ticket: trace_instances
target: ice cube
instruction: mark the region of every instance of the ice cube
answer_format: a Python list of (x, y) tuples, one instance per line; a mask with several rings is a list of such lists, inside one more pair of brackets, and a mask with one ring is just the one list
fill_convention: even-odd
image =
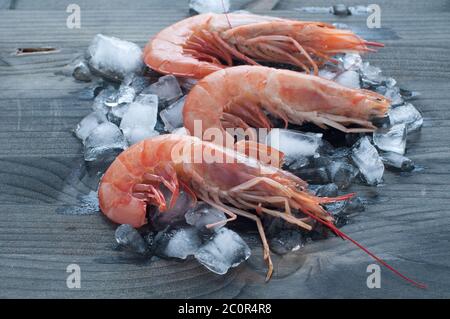
[(420, 92), (408, 90), (406, 89), (400, 88), (400, 93), (402, 97), (405, 101), (413, 100), (420, 96), (421, 94)]
[(302, 234), (299, 230), (289, 229), (283, 229), (278, 232), (275, 236), (269, 239), (270, 250), (280, 255), (283, 255), (292, 251), (296, 251), (302, 247), (304, 243)]
[(358, 170), (352, 165), (342, 160), (337, 160), (339, 161), (334, 161), (328, 165), (327, 169), (329, 174), (330, 180), (337, 185), (340, 189), (344, 189), (349, 187), (355, 178), (358, 174)]
[(178, 128), (171, 132), (172, 134), (179, 135), (189, 135), (187, 129), (185, 127), (182, 127)]
[(325, 167), (329, 165), (333, 160), (331, 157), (325, 156), (319, 156), (311, 159), (311, 163), (310, 167), (320, 168), (321, 167)]
[(242, 262), (248, 259), (252, 253), (248, 246), (238, 234), (224, 227), (223, 227), (218, 230), (210, 241), (198, 249), (194, 256), (199, 262), (211, 271), (218, 274), (225, 274), (229, 268), (238, 266)]
[(128, 142), (128, 145), (132, 145), (137, 143), (143, 140), (159, 135), (159, 133), (153, 129), (141, 126), (136, 126), (138, 127), (134, 127), (127, 131), (126, 137)]
[(406, 124), (408, 134), (409, 133), (420, 129), (423, 123), (423, 118), (419, 111), (410, 103), (406, 103), (396, 107), (392, 107), (388, 112), (391, 125), (399, 124), (402, 123)]
[(361, 15), (368, 14), (370, 11), (368, 7), (366, 6), (360, 5), (356, 5), (358, 6), (349, 6), (348, 9), (352, 15)]
[(198, 233), (197, 229), (193, 227), (186, 227), (172, 231), (170, 239), (165, 243), (165, 247), (162, 251), (162, 254), (167, 257), (185, 259), (189, 256), (194, 254), (198, 250), (201, 245), (201, 240)]
[(139, 46), (131, 42), (112, 37), (105, 36), (101, 34), (97, 34), (92, 41), (88, 49), (88, 61), (91, 67), (103, 76), (114, 81), (120, 81), (128, 74), (141, 72), (144, 66), (142, 58), (142, 51)]
[(318, 185), (317, 187), (312, 186), (314, 185), (309, 185), (308, 189), (313, 191), (313, 192), (316, 196), (325, 197), (334, 197), (338, 195), (338, 187), (337, 185), (333, 183), (329, 183), (329, 184), (322, 185)]
[(77, 202), (73, 204), (64, 204), (56, 209), (57, 214), (70, 215), (90, 215), (99, 214), (100, 210), (99, 206), (98, 191), (91, 191), (87, 194), (80, 194), (76, 196)]
[(88, 66), (85, 61), (79, 61), (74, 65), (73, 69), (72, 76), (76, 79), (80, 81), (87, 82), (91, 82), (93, 78)]
[[(185, 215), (186, 222), (190, 225), (194, 226), (200, 230), (206, 230), (205, 226), (211, 224), (226, 220), (227, 218), (223, 212), (213, 207), (206, 203), (201, 203), (187, 211)], [(225, 225), (226, 224), (221, 224), (214, 227), (216, 230)]]
[(306, 157), (302, 156), (297, 156), (299, 157), (291, 158), (285, 158), (284, 162), (284, 166), (286, 166), (287, 167), (289, 171), (296, 171), (309, 165), (310, 164), (310, 160)]
[(318, 76), (329, 80), (333, 80), (337, 75), (337, 74), (336, 70), (332, 70), (328, 68), (323, 68), (319, 70), (318, 75)]
[(406, 124), (397, 124), (389, 128), (385, 128), (377, 129), (373, 134), (373, 141), (376, 146), (380, 149), (386, 151), (390, 151), (395, 152), (401, 154), (405, 153), (407, 133)]
[(303, 157), (316, 156), (318, 155), (318, 149), (322, 143), (322, 133), (306, 133), (284, 129), (272, 129), (266, 137), (266, 144), (284, 153), (287, 161), (293, 159), (303, 156)]
[(136, 97), (135, 102), (138, 102), (143, 104), (150, 105), (153, 107), (158, 107), (159, 100), (157, 95), (154, 94), (142, 93)]
[(144, 239), (146, 242), (149, 250), (154, 251), (156, 247), (155, 246), (156, 241), (156, 237), (158, 233), (155, 231), (149, 231), (144, 237)]
[(347, 200), (340, 201), (328, 204), (325, 205), (325, 210), (334, 216), (336, 227), (340, 227), (346, 224), (350, 215), (363, 211), (365, 209), (363, 201), (358, 197), (353, 197)]
[[(325, 210), (334, 217), (336, 227), (341, 227), (346, 224), (347, 224), (348, 220), (348, 214), (346, 214), (346, 209), (348, 202), (346, 201), (336, 201), (338, 202), (329, 203), (324, 206)], [(322, 229), (320, 228), (316, 230)]]
[(106, 115), (110, 109), (110, 107), (106, 105), (115, 101), (117, 94), (117, 90), (113, 88), (115, 87), (109, 86), (106, 87), (106, 88), (101, 91), (100, 92), (95, 98), (92, 107), (93, 110), (102, 112)]
[(297, 171), (291, 171), (304, 180), (311, 183), (320, 184), (325, 184), (330, 183), (330, 180), (329, 175), (326, 168), (324, 167), (315, 167), (313, 168), (303, 168)]
[(129, 74), (125, 76), (124, 80), (122, 82), (121, 86), (131, 87), (133, 88), (136, 95), (140, 94), (144, 89), (150, 85), (149, 80), (148, 78), (140, 75), (134, 74)]
[(229, 12), (230, 8), (230, 0), (190, 0), (189, 3), (189, 9), (194, 12), (199, 14), (212, 12), (213, 13), (224, 13)]
[[(333, 152), (330, 156), (334, 159), (341, 159), (348, 158), (351, 152), (351, 148), (343, 147), (337, 147), (339, 148), (335, 148)], [(356, 143), (357, 139), (353, 144)]]
[(75, 133), (78, 138), (84, 143), (85, 140), (94, 129), (99, 125), (108, 121), (103, 113), (99, 111), (96, 111), (89, 114), (80, 121), (75, 130)]
[(186, 94), (196, 85), (198, 81), (197, 79), (189, 78), (180, 78), (179, 81), (181, 87), (185, 92)]
[(178, 81), (176, 77), (172, 75), (167, 75), (159, 78), (157, 82), (152, 84), (148, 87), (143, 90), (142, 93), (149, 94), (156, 94), (163, 104), (169, 105), (179, 99), (182, 95), (182, 91)]
[(397, 87), (387, 87), (384, 93), (383, 93), (385, 97), (386, 97), (391, 100), (391, 105), (393, 105), (393, 106), (402, 104), (404, 102), (402, 97), (400, 93), (400, 89)]
[(136, 229), (134, 229), (131, 225), (127, 224), (122, 224), (116, 229), (115, 234), (115, 238), (118, 244), (134, 252), (141, 254), (145, 254), (148, 249), (146, 242)]
[(344, 201), (338, 201), (330, 203), (325, 204), (325, 207), (326, 211), (334, 216), (341, 214), (345, 208), (347, 203), (346, 203), (345, 199)]
[(160, 116), (165, 126), (165, 130), (169, 131), (170, 132), (174, 131), (176, 128), (179, 128), (183, 126), (183, 118), (182, 113), (185, 102), (185, 96), (176, 101), (176, 102), (160, 112)]
[(109, 121), (119, 126), (124, 115), (128, 110), (129, 106), (129, 104), (123, 104), (112, 107), (111, 107), (107, 114), (107, 117)]
[(301, 7), (297, 9), (298, 11), (306, 13), (315, 13), (313, 14), (322, 13), (332, 13), (333, 11), (333, 7), (316, 7), (311, 6), (307, 7)]
[(362, 65), (361, 70), (362, 78), (369, 81), (370, 83), (375, 84), (379, 84), (383, 81), (383, 77), (381, 74), (381, 69), (377, 67), (370, 65), (369, 62), (364, 62)]
[(365, 204), (363, 200), (359, 197), (355, 196), (346, 201), (348, 203), (347, 204), (344, 211), (345, 211), (346, 214), (350, 214), (358, 212), (361, 212), (365, 210)]
[[(180, 224), (185, 224), (185, 215), (188, 210), (194, 206), (194, 200), (191, 195), (182, 190), (181, 190), (177, 199), (173, 207), (161, 212), (155, 207), (154, 210), (150, 215), (151, 222), (156, 229), (159, 230), (163, 229), (168, 226), (176, 226)], [(170, 203), (170, 201), (172, 194), (170, 191), (163, 187), (162, 192), (168, 203)]]
[(247, 10), (236, 10), (231, 12), (234, 14), (243, 14), (248, 15), (246, 14), (251, 14), (253, 13)]
[(335, 81), (340, 84), (346, 87), (359, 89), (360, 87), (360, 75), (355, 71), (350, 70), (342, 73), (337, 76), (334, 80)]
[(381, 152), (381, 157), (384, 164), (388, 167), (399, 169), (403, 171), (411, 171), (415, 168), (414, 162), (410, 159), (404, 156), (397, 153), (391, 152), (383, 152), (382, 154)]
[(361, 69), (362, 65), (362, 60), (361, 56), (357, 53), (346, 53), (343, 58), (343, 66), (345, 70), (351, 70), (355, 71)]
[(122, 133), (118, 127), (112, 123), (106, 122), (97, 126), (89, 135), (86, 139), (84, 144), (84, 156), (86, 161), (90, 161), (101, 160), (114, 154), (116, 154), (127, 147), (126, 142)]
[(365, 136), (358, 141), (354, 146), (352, 150), (352, 157), (353, 161), (359, 169), (366, 182), (370, 185), (375, 185), (381, 183), (384, 171), (384, 166), (378, 153), (375, 147), (370, 143), (369, 139)]
[(384, 80), (384, 83), (387, 88), (394, 88), (396, 86), (397, 82), (394, 78), (390, 77)]
[(158, 105), (154, 102), (154, 98), (151, 103), (144, 103), (149, 101), (142, 100), (133, 102), (129, 106), (127, 110), (123, 115), (120, 126), (127, 140), (130, 145), (134, 143), (138, 139), (143, 136), (150, 136), (157, 135), (152, 133), (154, 130), (157, 120)]
[(344, 4), (337, 4), (332, 6), (332, 12), (334, 15), (343, 16), (349, 15), (350, 13), (346, 5)]
[(130, 103), (134, 100), (136, 93), (135, 89), (133, 87), (127, 86), (121, 86), (119, 89), (118, 95), (117, 98), (117, 102), (119, 105), (122, 104), (126, 104)]

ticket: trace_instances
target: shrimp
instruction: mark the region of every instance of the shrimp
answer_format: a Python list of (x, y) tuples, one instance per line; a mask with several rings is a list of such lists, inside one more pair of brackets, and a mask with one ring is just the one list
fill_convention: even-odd
[[(168, 134), (145, 140), (135, 144), (119, 155), (107, 170), (100, 182), (98, 193), (101, 211), (114, 222), (130, 224), (135, 227), (139, 227), (147, 223), (146, 210), (149, 205), (157, 206), (162, 213), (175, 204), (181, 188), (195, 199), (199, 199), (222, 211), (228, 216), (227, 220), (208, 225), (212, 227), (232, 221), (241, 216), (255, 221), (261, 238), (264, 252), (264, 258), (268, 265), (266, 280), (270, 279), (273, 269), (269, 247), (259, 215), (266, 214), (284, 220), (307, 230), (311, 230), (313, 222), (324, 224), (339, 236), (355, 243), (371, 256), (397, 273), (398, 272), (365, 248), (342, 232), (334, 225), (333, 218), (321, 205), (350, 198), (353, 194), (332, 198), (315, 196), (308, 192), (307, 183), (295, 175), (276, 167), (268, 165), (234, 150), (201, 140), (193, 136)], [(299, 218), (292, 214), (294, 210), (305, 214), (305, 218)], [(165, 198), (163, 190), (170, 190), (170, 199)], [(400, 274), (406, 280), (412, 280)]]
[[(245, 129), (252, 127), (265, 128), (270, 129), (272, 125), (265, 113), (268, 113), (283, 120), (286, 127), (288, 123), (299, 124), (306, 122), (311, 122), (322, 128), (331, 127), (347, 133), (366, 132), (372, 132), (376, 127), (372, 124), (371, 119), (385, 116), (390, 105), (389, 101), (383, 95), (367, 90), (348, 88), (326, 79), (302, 73), (259, 66), (237, 66), (215, 72), (200, 80), (188, 94), (183, 111), (184, 126), (190, 133), (199, 131), (194, 129), (194, 122), (201, 123), (201, 134), (210, 128), (218, 128), (226, 135), (225, 129), (239, 127)], [(351, 125), (356, 127), (347, 127)]]
[(370, 42), (366, 41), (348, 30), (340, 30), (329, 24), (318, 22), (297, 21), (266, 16), (247, 14), (215, 14), (210, 13), (194, 16), (178, 22), (159, 32), (146, 46), (144, 50), (144, 61), (152, 69), (164, 74), (172, 74), (178, 76), (200, 79), (211, 73), (233, 65), (233, 60), (238, 60), (247, 64), (257, 65), (258, 61), (283, 63), (296, 66), (308, 72), (312, 69), (317, 76), (319, 66), (328, 61), (336, 62), (331, 56), (339, 53), (354, 52), (362, 53), (376, 51), (368, 46), (383, 47), (382, 43)]

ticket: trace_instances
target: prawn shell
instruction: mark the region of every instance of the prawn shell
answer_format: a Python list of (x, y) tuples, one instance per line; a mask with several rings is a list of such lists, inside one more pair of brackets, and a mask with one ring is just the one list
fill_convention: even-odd
[[(377, 93), (370, 91), (345, 87), (333, 81), (314, 76), (287, 70), (283, 70), (261, 66), (244, 66), (229, 67), (209, 75), (198, 82), (188, 94), (183, 110), (184, 127), (193, 135), (196, 120), (202, 124), (202, 133), (209, 129), (218, 129), (223, 132), (222, 120), (225, 113), (232, 114), (247, 124), (258, 118), (265, 121), (260, 121), (261, 125), (268, 122), (267, 113), (291, 123), (300, 125), (304, 122), (312, 122), (321, 127), (330, 126), (345, 132), (364, 132), (373, 131), (376, 127), (370, 122), (374, 118), (380, 118), (385, 116), (390, 105), (389, 100)], [(358, 128), (347, 129), (351, 124), (357, 124)]]

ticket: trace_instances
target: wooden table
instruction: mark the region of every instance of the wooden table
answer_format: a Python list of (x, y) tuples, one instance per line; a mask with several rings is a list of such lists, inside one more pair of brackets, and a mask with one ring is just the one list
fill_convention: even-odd
[[(355, 298), (450, 297), (450, 173), (450, 59), (450, 6), (446, 0), (428, 1), (378, 1), (382, 10), (382, 31), (367, 31), (369, 36), (383, 41), (387, 47), (367, 57), (372, 63), (381, 67), (386, 74), (396, 78), (401, 86), (420, 91), (424, 94), (415, 104), (423, 114), (425, 121), (420, 135), (408, 142), (408, 156), (425, 169), (411, 174), (385, 173), (385, 185), (378, 187), (356, 186), (352, 188), (372, 202), (365, 210), (342, 229), (409, 275), (428, 284), (427, 291), (412, 287), (382, 268), (382, 285), (380, 289), (368, 289), (366, 285), (366, 267), (373, 261), (349, 243), (333, 238), (308, 244), (302, 250), (280, 257), (274, 255), (275, 277), (268, 283), (264, 283), (265, 267), (256, 233), (244, 236), (254, 250), (249, 261), (223, 276), (212, 274), (196, 262), (159, 261), (151, 263), (136, 260), (114, 249), (114, 225), (100, 215), (72, 216), (58, 214), (56, 210), (65, 205), (77, 205), (79, 195), (88, 193), (91, 187), (81, 156), (81, 145), (71, 132), (81, 118), (89, 112), (91, 101), (78, 100), (78, 92), (87, 85), (58, 74), (61, 68), (83, 52), (95, 34), (102, 33), (133, 41), (143, 46), (150, 36), (162, 28), (186, 16), (186, 4), (181, 1), (122, 1), (76, 1), (81, 7), (81, 29), (67, 29), (65, 6), (73, 1), (1, 0), (0, 8), (0, 297), (35, 297), (89, 298), (93, 297), (182, 298), (206, 297), (229, 298), (312, 298)], [(341, 18), (330, 15), (306, 14), (292, 9), (305, 5), (327, 5), (326, 1), (289, 1), (280, 2), (270, 14), (277, 16), (308, 20), (338, 21), (365, 29), (365, 17), (356, 16)], [(81, 266), (81, 289), (67, 289), (66, 284), (66, 266), (75, 262)], [(59, 49), (58, 53), (18, 57), (13, 54), (17, 48), (49, 46)]]

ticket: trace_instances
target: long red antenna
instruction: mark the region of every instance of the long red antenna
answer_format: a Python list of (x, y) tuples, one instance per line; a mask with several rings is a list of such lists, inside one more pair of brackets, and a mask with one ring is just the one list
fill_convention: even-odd
[(383, 43), (368, 41), (364, 41), (364, 44), (370, 46), (380, 47), (384, 47), (385, 45)]
[(228, 16), (227, 10), (225, 8), (224, 0), (221, 0), (222, 5), (225, 16), (229, 25), (230, 29), (232, 29), (232, 26)]
[(401, 273), (393, 267), (377, 256), (355, 240), (350, 237), (346, 234), (339, 230), (335, 225), (330, 222), (325, 221), (306, 211), (303, 211), (304, 213), (323, 224), (329, 228), (339, 236), (350, 241), (374, 259), (400, 277), (414, 285), (422, 289), (426, 289), (427, 287), (424, 283), (417, 282)]

